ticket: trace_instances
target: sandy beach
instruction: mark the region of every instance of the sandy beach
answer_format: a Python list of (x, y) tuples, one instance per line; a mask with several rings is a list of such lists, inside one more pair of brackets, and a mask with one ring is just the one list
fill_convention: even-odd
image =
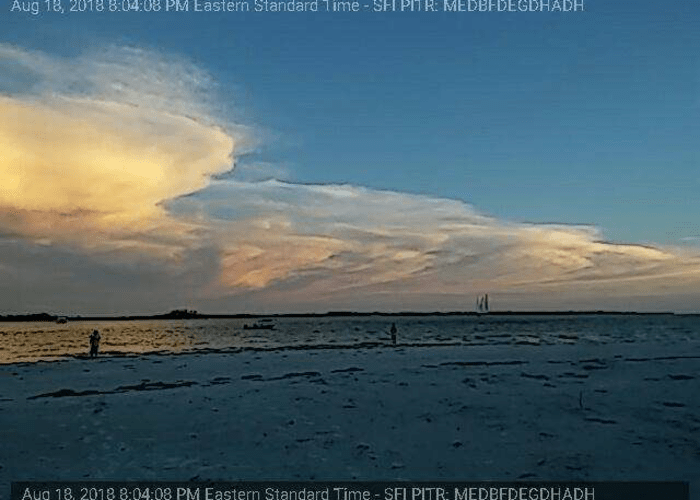
[(700, 342), (602, 345), (395, 347), (193, 353), (177, 355), (148, 355), (0, 365), (0, 498), (7, 498), (13, 480), (249, 480), (268, 479), (337, 480), (690, 480), (692, 499), (700, 500)]

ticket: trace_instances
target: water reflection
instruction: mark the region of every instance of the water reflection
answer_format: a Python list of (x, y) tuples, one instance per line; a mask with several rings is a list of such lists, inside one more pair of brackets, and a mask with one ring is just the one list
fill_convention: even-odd
[(396, 323), (401, 344), (441, 343), (475, 345), (515, 345), (532, 346), (561, 344), (666, 341), (700, 340), (700, 316), (619, 316), (613, 315), (589, 316), (492, 316), (369, 316), (298, 318), (272, 317), (275, 328), (271, 330), (243, 329), (244, 323), (251, 323), (251, 319), (212, 319), (140, 321), (105, 321), (101, 322), (71, 321), (65, 324), (47, 323), (0, 323), (0, 363), (61, 359), (67, 356), (86, 356), (89, 350), (88, 338), (93, 329), (98, 329), (102, 337), (100, 351), (102, 356), (155, 352), (178, 352), (208, 349), (247, 348), (268, 348), (322, 345), (332, 346), (390, 342), (390, 325)]

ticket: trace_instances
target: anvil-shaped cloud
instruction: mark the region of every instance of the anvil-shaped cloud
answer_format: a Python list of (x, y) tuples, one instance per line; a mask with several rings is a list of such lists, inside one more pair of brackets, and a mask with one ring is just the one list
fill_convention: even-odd
[[(700, 282), (700, 256), (687, 250), (607, 243), (593, 227), (513, 223), (483, 215), (462, 201), (343, 185), (303, 185), (270, 180), (253, 182), (255, 176), (211, 177), (233, 169), (237, 155), (249, 146), (252, 133), (221, 113), (210, 76), (189, 63), (139, 49), (109, 49), (71, 60), (62, 60), (0, 44), (0, 68), (7, 77), (0, 81), (0, 230), (0, 294), (14, 310), (59, 309), (74, 312), (145, 312), (175, 304), (212, 310), (324, 310), (338, 307), (364, 309), (465, 309), (477, 293), (489, 292), (510, 307), (553, 308), (603, 307), (618, 304), (633, 308), (655, 308), (659, 297), (684, 297), (687, 303), (697, 299)], [(625, 297), (642, 298), (646, 303), (627, 303)]]
[(0, 47), (0, 63), (33, 85), (0, 98), (0, 175), (3, 187), (0, 193), (0, 224), (4, 231), (37, 241), (79, 243), (82, 247), (137, 246), (144, 250), (178, 246), (188, 228), (167, 215), (159, 202), (206, 187), (210, 175), (231, 169), (235, 140), (231, 135), (214, 124), (207, 114), (206, 106), (195, 106), (199, 83), (185, 67), (178, 68), (148, 53), (136, 50), (116, 49), (78, 61), (63, 63), (8, 47)]

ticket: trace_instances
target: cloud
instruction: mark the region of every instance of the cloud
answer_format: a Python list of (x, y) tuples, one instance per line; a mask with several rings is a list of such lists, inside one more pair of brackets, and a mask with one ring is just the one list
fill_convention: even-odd
[(631, 296), (643, 297), (641, 308), (654, 308), (658, 297), (680, 297), (687, 305), (700, 298), (700, 255), (694, 247), (662, 248), (606, 242), (597, 227), (509, 222), (485, 215), (463, 201), (347, 185), (307, 185), (279, 181), (288, 175), (286, 168), (248, 158), (256, 134), (253, 129), (237, 124), (210, 75), (184, 60), (135, 48), (105, 48), (68, 60), (0, 44), (0, 226), (2, 297), (22, 289), (17, 310), (58, 307), (77, 312), (147, 312), (170, 304), (222, 310), (326, 310), (332, 308), (385, 309), (470, 309), (474, 295), (489, 292), (501, 307), (601, 307), (624, 303)]
[(262, 161), (252, 161), (244, 156), (237, 158), (235, 171), (230, 171), (218, 176), (217, 179), (225, 180), (226, 179), (234, 179), (249, 182), (256, 182), (268, 180), (287, 180), (290, 176), (290, 170), (288, 166)]
[(210, 105), (198, 98), (208, 86), (207, 78), (183, 64), (170, 63), (143, 51), (126, 49), (106, 51), (71, 62), (50, 59), (46, 56), (0, 45), (0, 60), (6, 66), (13, 62), (15, 71), (34, 83), (22, 92), (0, 97), (0, 166), (0, 231), (37, 241), (69, 242), (88, 247), (133, 247), (158, 251), (179, 246), (193, 228), (170, 217), (159, 203), (206, 187), (209, 176), (232, 169), (234, 149), (246, 139), (240, 128), (224, 129), (209, 111)]
[(271, 296), (291, 298), (292, 293), (325, 300), (341, 297), (373, 303), (368, 297), (393, 295), (393, 308), (400, 307), (409, 296), (456, 297), (462, 299), (484, 292), (510, 294), (555, 293), (575, 287), (582, 297), (602, 293), (609, 297), (641, 292), (651, 295), (666, 293), (670, 287), (678, 293), (689, 292), (700, 280), (700, 256), (691, 252), (606, 242), (595, 227), (507, 222), (484, 215), (465, 202), (345, 185), (299, 185), (271, 180), (263, 182), (217, 182), (198, 194), (175, 200), (169, 207), (186, 221), (188, 214), (211, 221), (221, 254), (221, 273), (216, 293), (237, 295), (253, 289), (266, 289)]

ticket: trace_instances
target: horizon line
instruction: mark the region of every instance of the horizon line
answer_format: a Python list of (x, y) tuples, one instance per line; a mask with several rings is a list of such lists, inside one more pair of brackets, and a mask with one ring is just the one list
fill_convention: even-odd
[(546, 310), (542, 311), (532, 310), (507, 310), (483, 312), (469, 311), (401, 311), (397, 312), (379, 311), (366, 312), (345, 310), (317, 313), (313, 312), (269, 313), (201, 313), (191, 310), (174, 310), (167, 313), (119, 315), (80, 315), (52, 314), (44, 312), (38, 313), (10, 314), (0, 315), (0, 322), (63, 321), (95, 321), (162, 320), (214, 319), (284, 318), (305, 317), (322, 317), (381, 316), (393, 317), (406, 316), (538, 316), (607, 315), (648, 315), (700, 316), (700, 312), (651, 311), (589, 310)]

